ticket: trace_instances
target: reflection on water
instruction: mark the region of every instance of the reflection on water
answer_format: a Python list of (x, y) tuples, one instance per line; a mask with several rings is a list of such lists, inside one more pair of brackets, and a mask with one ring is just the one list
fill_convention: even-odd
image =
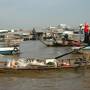
[[(45, 71), (41, 72), (43, 71), (31, 72), (26, 72), (22, 74), (18, 73), (20, 74), (6, 73), (8, 74), (0, 73), (0, 90), (90, 90), (90, 70), (85, 71), (85, 70), (78, 71), (70, 70), (61, 70), (59, 71)], [(9, 60), (16, 59), (20, 57), (29, 57), (42, 58), (55, 57), (62, 54), (70, 51), (70, 48), (66, 47), (65, 48), (61, 47), (47, 47), (40, 42), (38, 41), (26, 41), (28, 42), (23, 42), (20, 46), (21, 53), (20, 56), (15, 56), (17, 55), (11, 56), (0, 56), (0, 60)], [(68, 55), (64, 58), (73, 57), (73, 55), (71, 54), (69, 55)]]

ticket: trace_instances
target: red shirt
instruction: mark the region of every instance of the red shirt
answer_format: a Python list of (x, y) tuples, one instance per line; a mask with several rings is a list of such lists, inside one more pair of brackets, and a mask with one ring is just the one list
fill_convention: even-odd
[(85, 23), (84, 28), (84, 32), (88, 33), (87, 32), (89, 31), (88, 28), (89, 27), (87, 23)]

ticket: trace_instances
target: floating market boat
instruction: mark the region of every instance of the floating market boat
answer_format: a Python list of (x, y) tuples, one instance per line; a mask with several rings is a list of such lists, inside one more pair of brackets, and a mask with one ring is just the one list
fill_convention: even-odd
[(57, 70), (75, 68), (73, 69), (80, 67), (86, 67), (84, 66), (89, 67), (90, 67), (90, 62), (89, 62), (86, 60), (81, 58), (71, 59), (58, 59), (60, 60), (54, 59), (42, 59), (44, 60), (40, 59), (29, 59), (31, 58), (25, 59), (21, 58), (21, 59), (9, 61), (7, 62), (1, 61), (0, 64), (0, 73), (13, 73), (27, 71), (28, 73), (28, 71), (43, 70)]

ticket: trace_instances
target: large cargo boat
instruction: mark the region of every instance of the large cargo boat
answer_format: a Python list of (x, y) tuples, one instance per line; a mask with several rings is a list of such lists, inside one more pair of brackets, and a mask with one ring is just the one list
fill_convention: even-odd
[(69, 69), (75, 69), (83, 67), (90, 67), (90, 62), (89, 62), (86, 60), (81, 58), (71, 59), (59, 59), (61, 60), (53, 59), (42, 59), (44, 60), (38, 59), (29, 59), (31, 58), (26, 59), (20, 58), (22, 59), (9, 61), (7, 62), (3, 62), (5, 61), (0, 62), (0, 73), (17, 73), (21, 72), (21, 74), (24, 70), (25, 72), (34, 71), (39, 71), (37, 70), (42, 71), (54, 70)]

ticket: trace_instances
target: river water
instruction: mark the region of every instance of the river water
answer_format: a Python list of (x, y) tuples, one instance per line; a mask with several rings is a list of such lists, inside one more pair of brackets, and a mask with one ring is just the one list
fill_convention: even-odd
[[(26, 72), (22, 74), (16, 74), (8, 73), (6, 74), (0, 73), (0, 90), (90, 90), (90, 70), (87, 70), (83, 69), (85, 70), (80, 70), (76, 71), (72, 70), (68, 70), (52, 71), (42, 71), (44, 72), (40, 71)], [(21, 54), (18, 56), (12, 55), (14, 56), (0, 56), (0, 59), (3, 60), (9, 60), (16, 59), (20, 57), (22, 58), (22, 57), (26, 58), (29, 57), (34, 58), (32, 57), (37, 58), (53, 58), (57, 56), (65, 53), (70, 51), (72, 50), (68, 47), (62, 48), (64, 47), (47, 47), (40, 42), (38, 41), (25, 41), (27, 42), (22, 42), (20, 46), (20, 48)], [(73, 55), (71, 54), (64, 57), (67, 58), (73, 57)]]

